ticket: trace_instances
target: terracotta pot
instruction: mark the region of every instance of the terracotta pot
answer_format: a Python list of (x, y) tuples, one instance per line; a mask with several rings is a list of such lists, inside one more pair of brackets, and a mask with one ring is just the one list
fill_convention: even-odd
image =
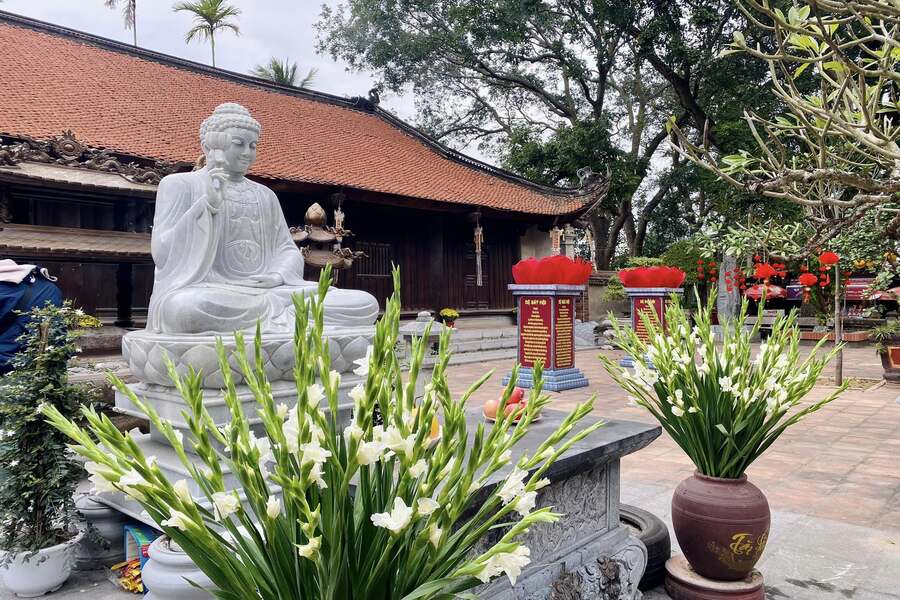
[(888, 381), (900, 382), (900, 339), (894, 339), (884, 341), (885, 349), (880, 355), (884, 371), (884, 379)]
[(682, 551), (693, 569), (702, 576), (714, 580), (733, 581), (745, 578), (757, 563), (765, 547), (770, 525), (770, 512), (767, 500), (761, 491), (743, 476), (739, 479), (724, 479), (709, 477), (697, 472), (680, 483), (672, 499), (672, 517), (675, 534)]

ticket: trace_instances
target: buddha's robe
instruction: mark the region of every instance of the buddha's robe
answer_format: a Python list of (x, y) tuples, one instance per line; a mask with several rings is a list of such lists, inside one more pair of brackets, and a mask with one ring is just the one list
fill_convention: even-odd
[[(289, 332), (293, 330), (293, 294), (315, 294), (318, 284), (303, 280), (303, 257), (292, 239), (276, 196), (269, 188), (248, 179), (224, 185), (224, 203), (214, 211), (206, 201), (206, 171), (199, 171), (165, 176), (158, 187), (151, 251), (155, 264), (155, 280), (148, 315), (148, 330), (176, 334), (209, 333), (228, 333), (238, 330), (253, 330), (260, 321), (263, 332)], [(377, 316), (378, 304), (374, 297), (365, 292), (332, 288), (326, 295), (325, 318), (327, 325), (352, 327), (371, 325)], [(279, 274), (284, 285), (266, 288), (247, 285), (255, 275)]]

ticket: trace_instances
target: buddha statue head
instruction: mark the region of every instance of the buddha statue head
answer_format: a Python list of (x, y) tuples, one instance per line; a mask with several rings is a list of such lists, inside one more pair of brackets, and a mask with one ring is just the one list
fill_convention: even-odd
[(261, 129), (260, 123), (252, 117), (247, 109), (237, 103), (225, 103), (218, 106), (210, 116), (204, 120), (200, 128), (200, 140), (207, 165), (221, 167), (231, 176), (244, 176), (256, 159), (257, 145)]

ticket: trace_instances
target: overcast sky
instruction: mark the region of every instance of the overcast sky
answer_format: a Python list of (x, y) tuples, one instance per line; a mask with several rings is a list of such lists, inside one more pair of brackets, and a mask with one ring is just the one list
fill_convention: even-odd
[[(330, 57), (316, 54), (314, 23), (318, 20), (323, 0), (231, 0), (243, 12), (238, 18), (241, 35), (237, 36), (227, 31), (217, 36), (217, 66), (224, 69), (244, 73), (273, 56), (290, 59), (298, 63), (303, 74), (310, 68), (318, 69), (312, 88), (341, 96), (365, 96), (374, 83), (368, 74), (348, 72), (345, 64), (333, 61)], [(103, 0), (2, 0), (0, 9), (131, 44), (132, 32), (125, 29), (120, 9), (108, 9)], [(137, 25), (139, 46), (186, 59), (210, 64), (210, 43), (196, 40), (189, 44), (184, 41), (185, 32), (192, 26), (189, 13), (172, 11), (173, 0), (137, 0)], [(414, 122), (413, 98), (382, 94), (381, 105), (409, 122)], [(337, 5), (341, 0), (324, 0), (326, 4)]]

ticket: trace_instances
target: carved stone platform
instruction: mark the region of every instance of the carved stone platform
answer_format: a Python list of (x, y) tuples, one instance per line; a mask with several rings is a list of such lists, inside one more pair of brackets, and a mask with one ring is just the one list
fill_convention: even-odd
[(747, 578), (737, 581), (718, 581), (707, 579), (694, 572), (683, 555), (678, 555), (669, 559), (666, 564), (666, 573), (665, 590), (673, 600), (765, 600), (765, 591), (762, 574), (757, 570), (753, 570)]
[[(538, 494), (537, 507), (553, 506), (554, 511), (565, 514), (557, 523), (536, 525), (520, 539), (531, 551), (531, 564), (525, 569), (513, 588), (505, 577), (475, 590), (481, 598), (493, 600), (638, 600), (642, 596), (637, 587), (647, 565), (647, 551), (643, 544), (621, 525), (619, 517), (620, 491), (620, 458), (644, 447), (660, 435), (660, 427), (625, 421), (612, 421), (575, 445), (546, 472), (551, 483)], [(566, 414), (546, 409), (543, 416), (521, 441), (519, 451), (531, 453), (559, 424)], [(491, 477), (487, 486), (479, 492), (475, 502), (507, 477), (507, 468)], [(501, 537), (504, 530), (494, 530), (483, 544), (484, 548)], [(469, 415), (473, 426), (482, 418), (476, 411)]]
[[(231, 356), (237, 348), (233, 335), (222, 336), (202, 334), (192, 335), (174, 335), (155, 333), (143, 330), (127, 333), (122, 340), (122, 353), (136, 379), (142, 383), (171, 386), (164, 357), (169, 356), (179, 373), (187, 373), (189, 366), (203, 373), (202, 384), (204, 388), (219, 389), (224, 383), (216, 348), (217, 340), (221, 339), (229, 358), (233, 378), (236, 384), (242, 383), (243, 377), (236, 360)], [(363, 358), (374, 336), (374, 326), (355, 328), (332, 328), (325, 331), (331, 355), (332, 368), (341, 374), (352, 370), (355, 366), (354, 361)], [(293, 333), (271, 333), (263, 335), (262, 348), (267, 374), (270, 381), (289, 381), (293, 379), (292, 371), (294, 364)], [(246, 334), (245, 339), (247, 357), (252, 359), (254, 340), (252, 334)]]

